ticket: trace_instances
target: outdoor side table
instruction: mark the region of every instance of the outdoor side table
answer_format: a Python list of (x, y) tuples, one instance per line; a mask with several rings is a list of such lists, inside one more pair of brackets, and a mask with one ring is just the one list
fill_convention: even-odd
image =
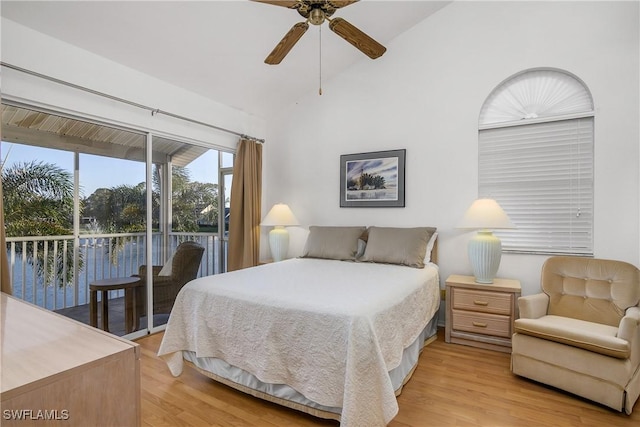
[(97, 311), (97, 293), (101, 291), (102, 321), (102, 330), (109, 332), (108, 311), (108, 292), (112, 290), (117, 290), (124, 289), (125, 293), (125, 333), (133, 332), (136, 328), (137, 319), (136, 306), (136, 288), (142, 285), (142, 280), (138, 277), (117, 277), (112, 278), (97, 280), (91, 283), (89, 287), (90, 295), (90, 324), (94, 327), (98, 327)]

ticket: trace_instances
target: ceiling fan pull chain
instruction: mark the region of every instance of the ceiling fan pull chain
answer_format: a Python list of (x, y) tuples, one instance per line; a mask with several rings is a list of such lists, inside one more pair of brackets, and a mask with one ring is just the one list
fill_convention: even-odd
[(323, 27), (319, 26), (319, 76), (319, 94), (321, 97), (322, 93), (322, 37), (321, 33)]

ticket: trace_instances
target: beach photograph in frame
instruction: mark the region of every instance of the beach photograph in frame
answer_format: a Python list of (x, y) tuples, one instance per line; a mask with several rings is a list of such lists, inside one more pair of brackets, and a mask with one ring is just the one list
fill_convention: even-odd
[(340, 207), (405, 207), (405, 149), (394, 150), (344, 155), (340, 155)]

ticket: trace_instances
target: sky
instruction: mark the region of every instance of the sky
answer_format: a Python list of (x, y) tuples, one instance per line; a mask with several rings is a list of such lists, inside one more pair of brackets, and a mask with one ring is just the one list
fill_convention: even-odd
[[(135, 185), (145, 181), (145, 167), (144, 163), (105, 157), (81, 154), (80, 159), (80, 184), (83, 197), (87, 197), (99, 188), (110, 188), (122, 185)], [(42, 161), (48, 163), (53, 163), (73, 174), (73, 168), (74, 156), (73, 152), (36, 147), (2, 141), (0, 145), (0, 157), (4, 168), (20, 162)], [(189, 170), (192, 181), (208, 183), (218, 183), (218, 177), (218, 151), (210, 150), (187, 166)]]
[(358, 160), (352, 161), (348, 161), (346, 165), (347, 171), (347, 180), (356, 180), (363, 172), (368, 174), (381, 176), (385, 179), (385, 183), (388, 188), (393, 188), (397, 187), (398, 169), (398, 158), (380, 158), (378, 159)]

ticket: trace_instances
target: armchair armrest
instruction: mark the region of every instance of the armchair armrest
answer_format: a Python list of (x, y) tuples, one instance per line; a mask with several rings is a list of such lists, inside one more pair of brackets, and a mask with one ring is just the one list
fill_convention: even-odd
[[(139, 270), (137, 276), (141, 277), (142, 279), (146, 278), (147, 265), (144, 265), (144, 264), (139, 266)], [(163, 266), (158, 266), (154, 265), (153, 267), (152, 265), (152, 276), (157, 276), (161, 270)]]
[(544, 293), (537, 294), (520, 297), (518, 300), (518, 305), (520, 316), (520, 318), (527, 318), (534, 319), (539, 318), (547, 314), (549, 301), (549, 296)]
[(619, 326), (618, 330), (617, 337), (625, 340), (632, 344), (634, 338), (638, 335), (637, 331), (640, 324), (640, 307), (634, 307), (627, 308), (625, 315), (622, 319)]

